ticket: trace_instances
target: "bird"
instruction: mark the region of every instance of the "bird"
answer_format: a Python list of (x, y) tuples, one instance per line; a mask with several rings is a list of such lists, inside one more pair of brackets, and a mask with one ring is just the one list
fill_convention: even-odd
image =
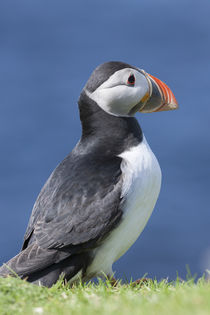
[(135, 242), (143, 230), (153, 210), (160, 192), (161, 182), (161, 171), (158, 161), (149, 146), (135, 115), (137, 113), (150, 113), (178, 109), (178, 104), (174, 95), (169, 87), (163, 82), (142, 69), (120, 61), (109, 61), (100, 65), (93, 71), (81, 92), (78, 102), (79, 111), (82, 128), (81, 138), (73, 149), (55, 169), (50, 176), (41, 190), (33, 207), (32, 212), (25, 234), (21, 251), (14, 257), (0, 267), (0, 277), (17, 274), (20, 278), (39, 285), (49, 287), (55, 284), (60, 277), (71, 285), (80, 281), (84, 282), (96, 277), (107, 277), (111, 279), (114, 274), (112, 266)]

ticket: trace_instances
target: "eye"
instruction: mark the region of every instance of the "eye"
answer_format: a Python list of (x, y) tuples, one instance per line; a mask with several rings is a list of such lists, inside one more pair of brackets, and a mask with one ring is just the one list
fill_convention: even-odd
[(128, 85), (134, 85), (135, 83), (135, 76), (132, 74), (131, 74), (128, 79), (127, 82)]

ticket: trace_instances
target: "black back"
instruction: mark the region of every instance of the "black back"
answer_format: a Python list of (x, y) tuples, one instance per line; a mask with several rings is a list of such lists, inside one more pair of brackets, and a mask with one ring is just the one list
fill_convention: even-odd
[(79, 102), (80, 116), (82, 124), (82, 136), (80, 141), (74, 149), (55, 170), (43, 188), (35, 204), (28, 228), (26, 232), (24, 249), (34, 229), (36, 238), (41, 246), (54, 248), (72, 245), (80, 245), (101, 239), (118, 223), (122, 214), (120, 205), (121, 201), (121, 189), (122, 183), (120, 163), (121, 165), (121, 158), (117, 155), (141, 142), (142, 138), (142, 132), (135, 118), (117, 117), (110, 115), (105, 112), (83, 92), (80, 97)]

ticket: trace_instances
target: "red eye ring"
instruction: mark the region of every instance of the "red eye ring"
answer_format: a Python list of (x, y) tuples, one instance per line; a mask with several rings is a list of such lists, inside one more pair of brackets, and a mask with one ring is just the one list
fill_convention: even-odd
[(128, 85), (134, 85), (135, 83), (135, 76), (132, 74), (131, 74), (128, 79), (127, 82)]

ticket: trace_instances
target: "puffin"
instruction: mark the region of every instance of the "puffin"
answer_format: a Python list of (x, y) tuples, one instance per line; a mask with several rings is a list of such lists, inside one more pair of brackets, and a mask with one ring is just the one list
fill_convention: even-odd
[(48, 287), (54, 285), (60, 277), (71, 285), (80, 281), (84, 282), (96, 277), (107, 277), (111, 279), (114, 274), (112, 266), (131, 246), (137, 239), (143, 230), (155, 206), (161, 188), (161, 171), (158, 161), (149, 146), (138, 122), (134, 116), (138, 113), (150, 113), (178, 109), (178, 104), (174, 95), (171, 90), (165, 83), (141, 69), (126, 63), (118, 61), (111, 61), (99, 65), (92, 73), (81, 92), (78, 102), (79, 111), (82, 128), (81, 138), (72, 151), (54, 170), (41, 190), (35, 203), (25, 234), (21, 251), (14, 257), (0, 267), (0, 276), (16, 275), (32, 283)]

